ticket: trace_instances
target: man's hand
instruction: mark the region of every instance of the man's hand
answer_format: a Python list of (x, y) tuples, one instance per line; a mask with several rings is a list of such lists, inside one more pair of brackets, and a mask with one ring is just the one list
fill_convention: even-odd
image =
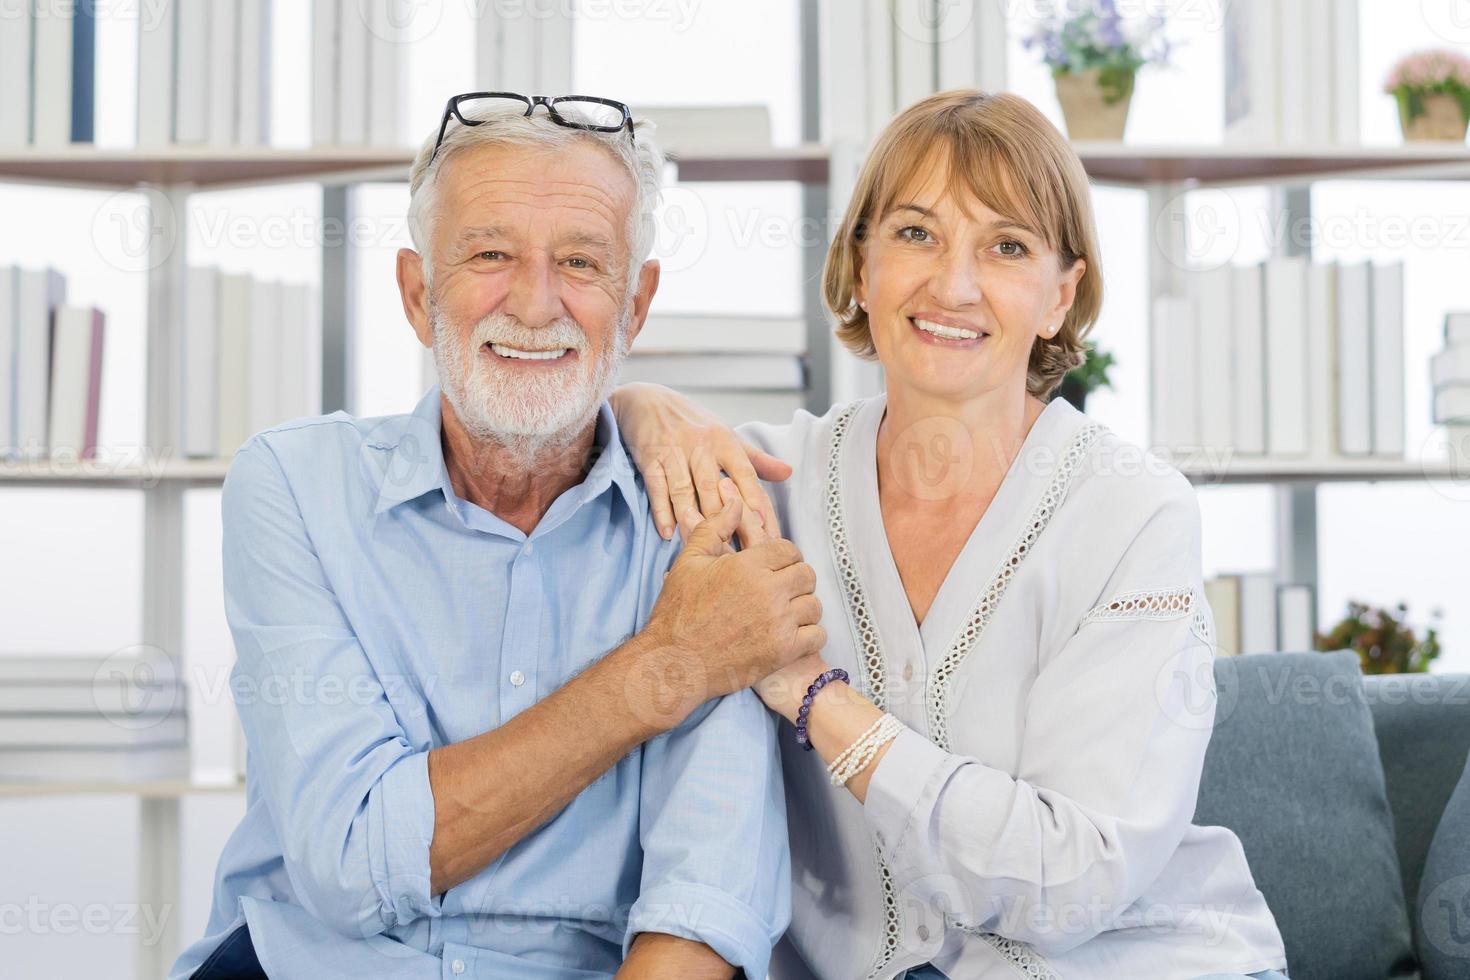
[(734, 968), (706, 945), (695, 941), (660, 933), (640, 933), (634, 940), (630, 948), (629, 955), (616, 975), (615, 980), (729, 980), (734, 974)]
[(740, 524), (742, 503), (733, 482), (722, 480), (723, 509), (697, 526), (668, 574), (644, 634), (667, 655), (668, 671), (677, 672), (685, 706), (690, 710), (703, 701), (748, 687), (793, 661), (822, 650), (827, 639), (820, 624), (821, 603), (814, 594), (816, 574), (792, 542), (780, 538), (765, 540), (737, 553), (728, 550), (728, 543)]

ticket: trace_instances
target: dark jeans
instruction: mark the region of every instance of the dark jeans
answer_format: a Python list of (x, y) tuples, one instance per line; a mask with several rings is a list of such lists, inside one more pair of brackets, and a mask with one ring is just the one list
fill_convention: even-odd
[(256, 955), (247, 925), (243, 924), (228, 936), (192, 975), (191, 980), (269, 980)]

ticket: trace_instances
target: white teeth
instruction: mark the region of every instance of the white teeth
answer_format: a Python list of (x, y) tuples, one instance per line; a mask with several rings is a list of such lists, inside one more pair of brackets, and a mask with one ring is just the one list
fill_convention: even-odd
[(978, 332), (961, 328), (958, 328), (919, 319), (912, 320), (920, 329), (940, 337), (952, 339), (975, 339), (981, 336)]
[(502, 357), (517, 359), (534, 360), (548, 360), (562, 357), (570, 349), (566, 348), (546, 351), (527, 351), (491, 342), (490, 346), (493, 352)]

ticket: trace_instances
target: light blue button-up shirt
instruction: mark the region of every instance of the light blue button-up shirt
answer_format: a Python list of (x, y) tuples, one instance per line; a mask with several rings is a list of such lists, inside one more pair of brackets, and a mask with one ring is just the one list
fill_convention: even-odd
[(248, 743), (247, 812), (220, 856), (208, 933), (180, 956), (171, 976), (186, 977), (236, 928), (247, 921), (261, 963), (272, 978), (356, 976), (403, 978), (604, 978), (616, 971), (634, 934), (660, 931), (704, 942), (753, 978), (764, 978), (770, 951), (789, 921), (789, 855), (774, 720), (749, 690), (708, 703), (677, 730), (642, 745), (474, 877), (437, 896), (430, 893), (429, 849), (435, 823), (427, 753), (502, 725), (643, 628), (678, 544), (661, 540), (607, 404), (597, 416), (597, 459), (583, 481), (559, 496), (529, 536), (454, 493), (440, 443), (440, 395), (435, 387), (411, 414), (361, 420), (342, 413), (289, 423), (256, 435), (236, 454), (223, 491), (225, 608), (238, 653), (231, 681)]

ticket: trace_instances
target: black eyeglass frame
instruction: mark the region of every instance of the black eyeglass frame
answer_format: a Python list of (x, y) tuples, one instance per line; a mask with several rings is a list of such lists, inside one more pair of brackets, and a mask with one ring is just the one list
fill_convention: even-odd
[[(467, 118), (458, 111), (461, 103), (474, 100), (494, 98), (519, 101), (526, 105), (524, 116), (531, 116), (537, 104), (545, 106), (551, 119), (559, 125), (569, 128), (591, 131), (613, 133), (626, 129), (631, 141), (636, 141), (630, 107), (623, 102), (594, 96), (572, 95), (556, 96), (530, 95), (508, 92), (472, 92), (459, 94), (450, 98), (445, 107), (437, 140), (429, 162), (432, 164), (442, 143), (451, 117), (468, 126), (480, 125), (491, 120)], [(557, 104), (566, 102), (592, 102), (620, 110), (623, 118), (617, 125), (599, 125), (574, 121), (562, 116), (556, 109)]]

